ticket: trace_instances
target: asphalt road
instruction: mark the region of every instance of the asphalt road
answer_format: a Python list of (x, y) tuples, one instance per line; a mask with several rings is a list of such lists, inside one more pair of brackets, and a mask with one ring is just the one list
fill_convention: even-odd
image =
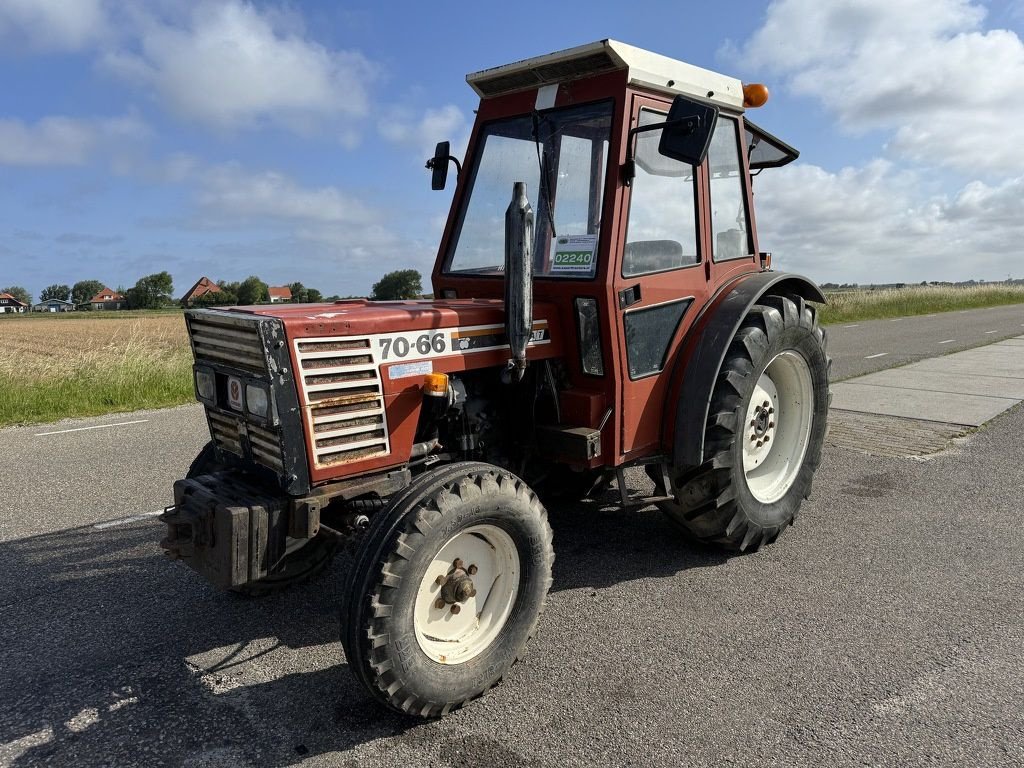
[(832, 379), (839, 380), (1001, 340), (1024, 333), (1024, 304), (986, 309), (970, 310), (894, 319), (876, 320), (831, 325), (827, 327), (829, 338), (829, 351), (833, 358)]
[[(346, 557), (319, 580), (257, 602), (217, 592), (158, 552), (161, 528), (152, 518), (106, 527), (104, 521), (154, 512), (168, 502), (170, 489), (205, 439), (198, 408), (187, 407), (0, 432), (0, 765), (374, 766), (769, 765), (939, 765), (1000, 766), (1024, 764), (1024, 616), (1020, 490), (1024, 485), (1024, 408), (1013, 409), (950, 450), (927, 461), (881, 459), (830, 446), (796, 526), (759, 554), (730, 558), (685, 543), (655, 509), (621, 513), (596, 502), (551, 509), (556, 549), (555, 582), (538, 638), (504, 684), (471, 706), (437, 723), (411, 723), (371, 705), (345, 667), (335, 614)], [(831, 332), (836, 371), (854, 371), (879, 343), (906, 344), (890, 355), (921, 354), (931, 338), (910, 319), (886, 326), (875, 323)], [(950, 319), (958, 330), (995, 324), (992, 314)], [(101, 430), (80, 428), (135, 421)]]

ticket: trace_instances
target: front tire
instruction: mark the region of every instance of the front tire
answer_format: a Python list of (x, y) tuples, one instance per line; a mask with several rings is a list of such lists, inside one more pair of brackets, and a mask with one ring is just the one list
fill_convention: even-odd
[(373, 519), (352, 567), (343, 594), (341, 638), (351, 670), (374, 698), (395, 711), (424, 718), (441, 716), (479, 696), (498, 683), (522, 654), (535, 631), (551, 584), (552, 538), (544, 508), (535, 493), (520, 479), (503, 469), (483, 463), (461, 462), (422, 474)]
[(809, 496), (814, 473), (820, 462), (829, 405), (828, 378), (830, 363), (826, 353), (826, 334), (817, 322), (815, 309), (798, 297), (765, 296), (748, 313), (727, 350), (713, 393), (705, 433), (705, 465), (676, 479), (673, 502), (662, 502), (661, 509), (688, 534), (701, 541), (740, 551), (758, 548), (776, 539), (793, 521), (803, 499)]

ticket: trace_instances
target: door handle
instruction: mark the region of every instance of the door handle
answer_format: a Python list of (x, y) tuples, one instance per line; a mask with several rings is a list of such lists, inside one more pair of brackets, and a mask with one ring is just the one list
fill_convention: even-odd
[(618, 299), (619, 309), (624, 309), (640, 301), (641, 299), (641, 290), (640, 283), (623, 289), (618, 292)]

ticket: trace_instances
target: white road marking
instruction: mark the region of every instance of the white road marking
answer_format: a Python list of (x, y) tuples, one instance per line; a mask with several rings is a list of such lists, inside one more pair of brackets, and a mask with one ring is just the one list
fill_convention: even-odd
[(901, 321), (904, 318), (891, 318), (890, 321), (893, 322)]
[(148, 422), (148, 419), (138, 420), (116, 423), (68, 429), (41, 433), (38, 433), (34, 436), (45, 436), (90, 430), (137, 424)]
[(845, 328), (855, 328), (860, 326), (858, 324), (854, 324), (852, 325), (847, 325), (843, 327)]
[(871, 359), (881, 357), (890, 354), (886, 352), (882, 352), (865, 357), (864, 359)]
[(987, 334), (993, 334), (997, 332), (996, 330), (990, 330), (983, 333)]
[(948, 339), (950, 340), (946, 340), (938, 342), (938, 344), (947, 344), (956, 341), (955, 339)]
[(152, 512), (142, 513), (123, 518), (98, 523), (93, 526), (94, 529), (101, 530), (113, 527), (130, 524), (136, 522), (142, 521), (163, 514), (164, 510), (162, 509)]

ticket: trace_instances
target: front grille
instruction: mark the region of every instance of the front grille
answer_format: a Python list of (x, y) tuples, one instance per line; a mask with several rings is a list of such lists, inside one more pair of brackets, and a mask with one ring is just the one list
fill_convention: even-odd
[(265, 373), (267, 369), (263, 346), (255, 322), (242, 322), (232, 317), (209, 314), (189, 315), (187, 320), (195, 357), (199, 361), (204, 361), (225, 365), (236, 366), (247, 371)]
[(363, 338), (301, 339), (294, 342), (300, 382), (308, 404), (308, 428), (314, 443), (315, 464), (319, 467), (338, 465), (388, 454), (390, 450), (381, 383), (373, 349), (369, 339)]
[(268, 468), (280, 475), (284, 474), (284, 456), (280, 430), (252, 423), (247, 416), (228, 407), (223, 389), (226, 376), (238, 375), (244, 381), (251, 379), (266, 381), (268, 370), (258, 319), (232, 313), (213, 311), (198, 311), (185, 314), (196, 363), (214, 366), (220, 381), (219, 407), (208, 406), (206, 410), (212, 439), (219, 448)]
[(279, 435), (274, 431), (258, 425), (242, 421), (239, 417), (230, 416), (216, 411), (208, 410), (208, 417), (213, 441), (220, 447), (240, 457), (245, 455), (242, 447), (243, 435), (248, 439), (252, 459), (258, 463), (273, 470), (279, 474), (283, 474), (283, 461)]

